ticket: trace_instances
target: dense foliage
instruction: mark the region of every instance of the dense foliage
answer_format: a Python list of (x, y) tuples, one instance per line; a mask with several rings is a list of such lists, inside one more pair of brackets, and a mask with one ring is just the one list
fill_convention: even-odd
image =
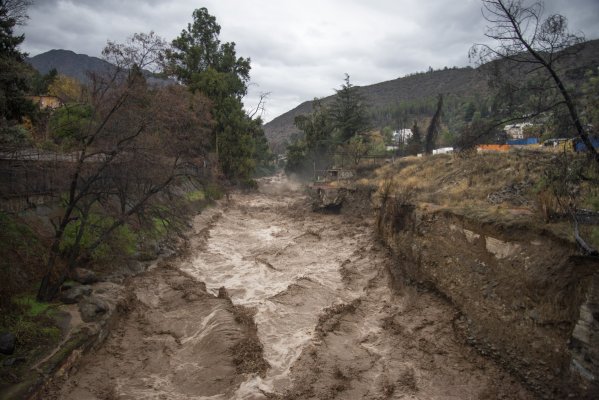
[(335, 100), (331, 105), (330, 114), (340, 142), (347, 142), (358, 134), (366, 131), (369, 127), (369, 119), (367, 115), (365, 101), (362, 95), (358, 92), (356, 87), (351, 84), (349, 75), (346, 74), (345, 81), (340, 90), (336, 90)]
[(22, 122), (22, 117), (33, 111), (33, 104), (24, 97), (29, 90), (30, 69), (25, 62), (25, 55), (17, 48), (24, 41), (24, 35), (14, 36), (14, 29), (18, 22), (18, 16), (15, 16), (4, 0), (0, 0), (0, 143), (3, 147), (19, 145), (26, 141), (26, 132), (16, 124)]
[(225, 176), (231, 179), (246, 181), (251, 177), (259, 163), (268, 163), (271, 159), (266, 146), (261, 119), (253, 119), (244, 112), (242, 100), (247, 92), (247, 84), (249, 80), (250, 58), (237, 57), (234, 42), (221, 43), (219, 36), (221, 27), (205, 7), (193, 11), (193, 20), (172, 43), (172, 48), (167, 51), (168, 71), (192, 91), (199, 91), (212, 100), (214, 109), (213, 114), (216, 123), (212, 145)]
[(350, 81), (349, 75), (346, 74), (345, 82), (338, 91), (333, 103), (327, 106), (316, 98), (313, 103), (313, 113), (306, 115), (300, 115), (295, 118), (295, 125), (303, 132), (303, 136), (288, 146), (286, 172), (307, 176), (315, 170), (321, 170), (331, 166), (337, 155), (342, 161), (348, 158), (354, 162), (367, 153), (369, 148), (368, 139), (360, 135), (366, 133), (370, 125), (370, 120), (367, 114), (367, 106), (362, 97)]
[[(153, 232), (175, 227), (186, 214), (187, 204), (212, 197), (211, 182), (223, 174), (228, 180), (253, 186), (252, 175), (269, 173), (273, 158), (264, 135), (261, 118), (245, 113), (243, 102), (249, 80), (250, 60), (236, 55), (235, 43), (220, 43), (220, 26), (205, 8), (194, 10), (193, 20), (169, 46), (156, 34), (135, 34), (125, 43), (108, 42), (102, 54), (110, 68), (94, 71), (84, 83), (60, 74), (55, 69), (44, 75), (32, 72), (18, 48), (25, 37), (12, 35), (15, 25), (24, 19), (27, 2), (18, 2), (19, 10), (9, 9), (0, 1), (0, 125), (2, 148), (31, 146), (51, 150), (50, 155), (57, 165), (48, 160), (43, 188), (55, 191), (63, 205), (52, 221), (53, 227), (44, 275), (38, 294), (38, 299), (49, 300), (76, 264), (99, 261), (106, 255), (130, 255), (140, 250), (142, 239)], [(155, 85), (155, 74), (161, 72), (174, 77), (183, 85)], [(25, 95), (51, 96), (52, 106), (35, 106)], [(28, 171), (10, 171), (15, 176), (28, 175)], [(28, 182), (22, 182), (18, 189), (28, 191)], [(119, 244), (126, 243), (125, 250), (119, 251)]]

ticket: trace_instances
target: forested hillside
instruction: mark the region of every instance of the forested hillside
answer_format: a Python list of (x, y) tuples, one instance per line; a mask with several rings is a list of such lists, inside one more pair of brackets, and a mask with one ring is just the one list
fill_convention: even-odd
[[(479, 67), (451, 68), (411, 74), (397, 79), (357, 88), (358, 93), (363, 96), (372, 116), (372, 127), (379, 129), (389, 125), (392, 129), (410, 128), (415, 120), (430, 118), (434, 112), (437, 94), (443, 94), (446, 100), (442, 122), (451, 129), (458, 127), (460, 120), (471, 116), (478, 111), (484, 113), (492, 107), (488, 98), (489, 89), (488, 85), (489, 73), (495, 66), (494, 62)], [(277, 117), (264, 126), (266, 135), (273, 149), (278, 152), (284, 152), (286, 145), (291, 142), (291, 137), (301, 131), (294, 125), (294, 117), (312, 112), (312, 101), (306, 101), (295, 108)], [(586, 71), (595, 70), (599, 64), (599, 39), (585, 42), (576, 58), (569, 58), (565, 76), (568, 83), (579, 87), (584, 81)], [(324, 105), (329, 104), (333, 101), (334, 95), (320, 99)]]

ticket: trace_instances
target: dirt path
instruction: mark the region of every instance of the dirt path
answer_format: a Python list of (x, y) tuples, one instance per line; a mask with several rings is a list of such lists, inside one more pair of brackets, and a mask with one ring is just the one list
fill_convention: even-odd
[[(235, 195), (227, 210), (201, 214), (195, 221), (196, 230), (191, 242), (191, 256), (168, 268), (158, 268), (132, 283), (131, 310), (99, 351), (84, 358), (81, 369), (55, 390), (55, 397), (71, 399), (93, 398), (222, 399), (528, 399), (533, 397), (508, 375), (456, 339), (452, 326), (455, 311), (435, 295), (408, 287), (393, 288), (388, 271), (390, 260), (385, 250), (377, 244), (368, 221), (337, 215), (313, 214), (300, 189), (279, 178), (263, 182), (260, 193)], [(230, 299), (215, 296), (223, 285)], [(247, 309), (253, 310), (255, 327), (248, 316)]]

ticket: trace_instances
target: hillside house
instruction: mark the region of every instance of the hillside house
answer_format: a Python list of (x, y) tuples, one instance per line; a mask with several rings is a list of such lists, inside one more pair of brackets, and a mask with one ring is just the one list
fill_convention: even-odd
[(441, 154), (449, 154), (453, 153), (454, 150), (453, 147), (444, 147), (442, 148), (434, 149), (432, 154), (434, 155)]
[(525, 133), (525, 128), (534, 125), (531, 123), (519, 123), (521, 124), (517, 124), (505, 125), (503, 130), (506, 134), (508, 139), (523, 139), (525, 138), (524, 131)]
[(412, 137), (413, 133), (411, 129), (407, 128), (409, 129), (402, 129), (393, 131), (392, 135), (394, 144), (395, 143), (407, 143), (407, 140)]
[(63, 102), (59, 98), (55, 96), (45, 95), (39, 96), (28, 96), (28, 99), (32, 101), (32, 102), (40, 107), (40, 109), (49, 109), (53, 110), (58, 108), (62, 106)]

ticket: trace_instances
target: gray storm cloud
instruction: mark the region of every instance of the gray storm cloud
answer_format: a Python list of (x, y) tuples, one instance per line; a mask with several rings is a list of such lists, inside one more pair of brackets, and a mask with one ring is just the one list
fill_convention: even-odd
[[(467, 52), (472, 43), (484, 40), (485, 23), (481, 14), (481, 2), (477, 0), (369, 0), (313, 0), (291, 1), (257, 0), (250, 2), (235, 0), (209, 0), (200, 2), (180, 0), (37, 0), (29, 11), (30, 19), (22, 31), (27, 36), (22, 48), (32, 56), (58, 47), (98, 57), (107, 40), (122, 41), (134, 33), (153, 31), (170, 41), (190, 22), (193, 8), (206, 7), (222, 27), (221, 40), (236, 42), (238, 55), (252, 58), (252, 85), (245, 101), (247, 109), (256, 105), (260, 92), (270, 92), (265, 119), (269, 120), (307, 100), (332, 94), (335, 87), (339, 87), (346, 72), (350, 74), (355, 85), (366, 85), (392, 79), (431, 67), (468, 66)], [(583, 32), (588, 39), (599, 38), (599, 2), (595, 0), (546, 1), (546, 13), (560, 13), (568, 17), (572, 31)]]

